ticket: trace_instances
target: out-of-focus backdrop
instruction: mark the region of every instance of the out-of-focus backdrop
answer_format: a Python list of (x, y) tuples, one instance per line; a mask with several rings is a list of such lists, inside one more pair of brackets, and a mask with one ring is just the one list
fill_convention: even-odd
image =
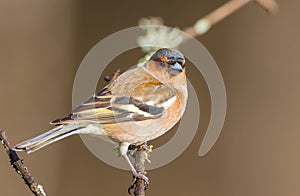
[[(299, 54), (300, 48), (299, 0), (279, 1), (281, 10), (276, 16), (269, 15), (255, 3), (251, 3), (223, 21), (206, 34), (198, 38), (214, 57), (222, 73), (226, 87), (228, 100), (227, 116), (221, 135), (212, 150), (205, 157), (198, 157), (198, 151), (209, 121), (210, 111), (210, 99), (206, 83), (193, 66), (189, 67), (188, 76), (194, 85), (200, 98), (201, 116), (200, 125), (196, 136), (186, 151), (174, 161), (164, 167), (148, 172), (152, 183), (146, 195), (190, 195), (229, 196), (235, 195), (252, 196), (298, 196), (300, 192), (300, 168), (299, 142), (300, 94), (299, 88), (300, 78)], [(226, 2), (225, 0), (181, 1), (177, 0), (169, 1), (59, 1), (16, 1), (0, 0), (0, 127), (6, 130), (12, 143), (16, 143), (43, 132), (52, 127), (47, 123), (53, 119), (69, 113), (72, 106), (72, 86), (76, 71), (85, 54), (98, 42), (116, 31), (136, 25), (139, 19), (146, 16), (161, 16), (167, 26), (184, 28), (191, 25), (199, 18)], [(79, 136), (74, 136), (30, 155), (20, 154), (36, 180), (43, 185), (48, 194), (53, 196), (72, 195), (125, 195), (131, 176), (129, 172), (116, 169), (100, 161), (89, 152), (82, 142)], [(0, 195), (32, 195), (9, 165), (5, 152), (0, 147)], [(130, 66), (143, 55), (138, 49), (114, 60), (104, 74), (109, 74), (117, 67)], [(160, 145), (175, 133), (171, 132), (154, 143)], [(105, 84), (101, 80), (99, 85)]]

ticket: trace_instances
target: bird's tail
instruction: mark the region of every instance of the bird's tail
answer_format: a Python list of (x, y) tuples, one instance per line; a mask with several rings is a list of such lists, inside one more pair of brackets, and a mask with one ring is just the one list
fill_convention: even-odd
[(56, 141), (60, 140), (64, 138), (78, 133), (78, 129), (81, 129), (79, 128), (80, 127), (60, 125), (62, 126), (58, 126), (51, 130), (45, 133), (31, 139), (29, 139), (16, 145), (14, 149), (17, 151), (26, 151), (27, 153), (31, 153)]

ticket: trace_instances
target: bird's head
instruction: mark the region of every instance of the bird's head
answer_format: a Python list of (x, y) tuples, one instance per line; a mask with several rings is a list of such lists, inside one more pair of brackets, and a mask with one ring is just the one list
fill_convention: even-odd
[(156, 51), (145, 65), (146, 69), (148, 70), (156, 77), (161, 81), (164, 82), (164, 80), (170, 80), (174, 79), (178, 77), (184, 77), (185, 79), (185, 59), (183, 55), (183, 54), (176, 50), (165, 48), (163, 48)]

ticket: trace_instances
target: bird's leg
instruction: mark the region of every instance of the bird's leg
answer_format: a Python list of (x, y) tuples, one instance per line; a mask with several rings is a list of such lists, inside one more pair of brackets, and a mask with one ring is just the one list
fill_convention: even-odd
[(147, 185), (148, 183), (149, 185), (149, 181), (148, 177), (141, 173), (137, 172), (130, 160), (127, 154), (129, 145), (131, 144), (127, 143), (123, 142), (125, 143), (121, 143), (120, 148), (121, 149), (119, 149), (122, 156), (126, 161), (127, 162), (134, 177), (135, 177), (133, 181), (137, 180), (135, 179), (138, 178), (143, 179)]

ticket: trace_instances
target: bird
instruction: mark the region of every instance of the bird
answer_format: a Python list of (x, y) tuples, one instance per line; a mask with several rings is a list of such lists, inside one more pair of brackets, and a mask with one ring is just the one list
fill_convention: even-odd
[(132, 145), (141, 145), (162, 135), (172, 128), (181, 118), (185, 110), (188, 96), (186, 76), (185, 58), (183, 54), (175, 49), (161, 48), (154, 53), (143, 65), (126, 71), (90, 97), (76, 108), (67, 116), (49, 122), (56, 127), (38, 136), (15, 145), (14, 149), (17, 151), (23, 151), (31, 153), (57, 141), (76, 134), (86, 134), (105, 139), (109, 138), (109, 140), (117, 145), (121, 156), (126, 160), (134, 177), (142, 179), (148, 182), (148, 178), (143, 174), (136, 171), (128, 156), (128, 148)]

